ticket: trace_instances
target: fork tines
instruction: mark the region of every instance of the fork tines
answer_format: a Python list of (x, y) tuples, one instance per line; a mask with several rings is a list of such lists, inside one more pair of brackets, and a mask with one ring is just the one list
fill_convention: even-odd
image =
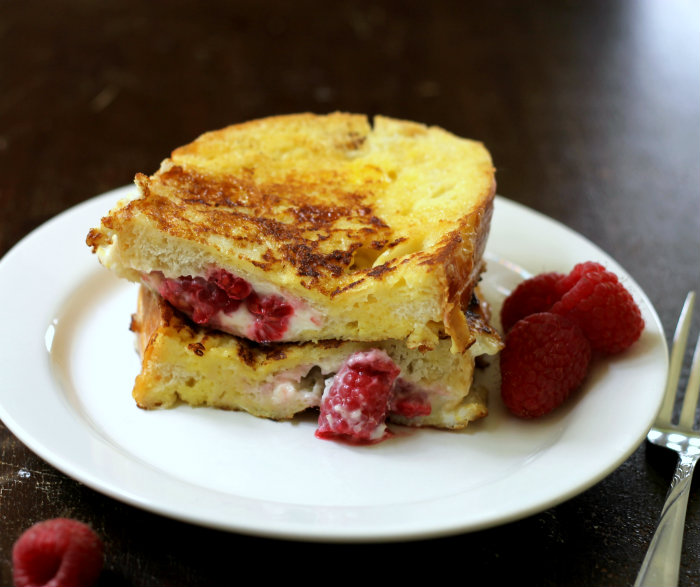
[[(673, 424), (672, 420), (678, 385), (683, 363), (695, 300), (695, 292), (689, 292), (687, 296), (674, 334), (673, 345), (670, 359), (668, 379), (663, 401), (655, 423), (656, 427), (670, 428)], [(695, 350), (678, 424), (680, 428), (691, 430), (694, 426), (700, 388), (700, 336)]]

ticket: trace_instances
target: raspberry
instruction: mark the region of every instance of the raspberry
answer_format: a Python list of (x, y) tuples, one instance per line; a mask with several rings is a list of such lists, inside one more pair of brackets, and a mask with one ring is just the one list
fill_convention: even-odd
[(255, 341), (265, 343), (281, 339), (286, 330), (290, 319), (294, 312), (294, 308), (280, 296), (271, 295), (261, 296), (256, 293), (249, 282), (230, 273), (223, 269), (211, 269), (205, 278), (198, 276), (182, 276), (175, 279), (165, 277), (158, 273), (158, 293), (176, 308), (191, 316), (193, 322), (218, 328), (224, 328), (217, 317), (218, 313), (233, 314), (243, 302), (254, 318), (253, 324), (246, 335)]
[(367, 352), (357, 352), (350, 356), (338, 371), (329, 387), (325, 390), (321, 400), (320, 412), (316, 436), (325, 439), (340, 438), (356, 444), (372, 444), (387, 438), (388, 434), (385, 424), (392, 388), (400, 370), (385, 352), (375, 349)]
[(432, 408), (430, 402), (426, 393), (416, 389), (416, 386), (402, 378), (398, 378), (395, 382), (389, 404), (389, 413), (399, 415), (408, 418), (412, 418), (430, 415)]
[(565, 280), (572, 281), (574, 273), (578, 273), (578, 278), (551, 309), (553, 313), (564, 316), (579, 326), (591, 344), (593, 350), (606, 354), (614, 354), (624, 351), (639, 338), (644, 328), (644, 322), (640, 310), (631, 295), (619, 281), (615, 274), (602, 268), (585, 268), (578, 265)]
[(291, 305), (286, 302), (282, 297), (273, 295), (267, 296), (261, 296), (253, 293), (247, 298), (246, 303), (248, 311), (256, 317), (252, 327), (250, 336), (254, 341), (265, 343), (281, 339), (284, 333), (287, 329), (288, 322), (294, 311)]
[(12, 553), (14, 583), (16, 587), (42, 586), (51, 587), (88, 587), (96, 581), (101, 571), (103, 562), (103, 546), (101, 541), (89, 526), (78, 521), (65, 518), (57, 518), (35, 524), (25, 531), (15, 543)]
[(581, 330), (576, 325), (559, 315), (545, 312), (531, 315), (517, 322), (506, 336), (505, 347), (500, 356), (502, 378), (501, 395), (504, 403), (511, 413), (523, 418), (534, 418), (547, 414), (560, 405), (573, 391), (579, 387), (587, 374), (591, 356), (591, 347)]
[(535, 313), (548, 311), (555, 302), (559, 300), (560, 295), (557, 289), (557, 283), (565, 277), (559, 273), (552, 272), (540, 274), (521, 282), (505, 301), (501, 310), (501, 320), (503, 331), (507, 333), (518, 320)]
[[(199, 324), (207, 324), (220, 311), (227, 313), (232, 313), (238, 308), (241, 302), (239, 298), (233, 297), (213, 280), (207, 280), (201, 277), (183, 276), (176, 279), (164, 279), (158, 289), (161, 296), (177, 308), (191, 315), (193, 320)], [(235, 290), (237, 295), (241, 288), (239, 287)]]
[(557, 293), (559, 298), (567, 292), (583, 277), (589, 274), (606, 271), (605, 267), (597, 262), (588, 261), (575, 265), (568, 275), (562, 277), (556, 286)]
[(214, 269), (209, 276), (209, 280), (214, 282), (220, 288), (225, 291), (228, 297), (235, 300), (243, 300), (251, 294), (252, 290), (250, 283), (243, 279), (234, 275), (223, 269)]

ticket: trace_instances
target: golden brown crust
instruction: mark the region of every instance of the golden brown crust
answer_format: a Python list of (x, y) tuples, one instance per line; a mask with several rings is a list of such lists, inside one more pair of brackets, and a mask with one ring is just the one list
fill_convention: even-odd
[[(136, 280), (139, 271), (168, 268), (140, 266), (131, 258), (144, 235), (156, 232), (170, 244), (198, 248), (216, 264), (259, 280), (268, 280), (331, 315), (336, 307), (355, 308), (358, 314), (379, 298), (393, 297), (395, 303), (412, 304), (417, 299), (431, 310), (411, 311), (422, 322), (388, 334), (393, 337), (415, 336), (417, 344), (431, 344), (440, 328), (454, 338), (455, 350), (463, 350), (471, 342), (463, 310), (481, 270), (481, 259), (489, 228), (495, 192), (494, 170), (489, 154), (480, 143), (459, 138), (435, 127), (378, 117), (372, 128), (365, 116), (341, 113), (319, 116), (306, 113), (258, 120), (207, 133), (190, 144), (175, 150), (152, 177), (138, 173), (135, 180), (141, 194), (103, 219), (101, 228), (91, 230), (86, 241), (93, 251), (118, 247), (118, 271)], [(340, 316), (340, 331), (323, 333), (323, 337), (360, 338), (382, 337), (360, 318)], [(341, 330), (348, 323), (360, 323), (354, 332)], [(368, 319), (374, 322), (389, 306)], [(115, 244), (115, 234), (123, 240)]]
[[(248, 258), (250, 262), (263, 271), (272, 272), (286, 265), (293, 267), (297, 276), (304, 278), (309, 287), (313, 284), (326, 294), (331, 294), (324, 286), (326, 282), (350, 272), (357, 249), (368, 243), (377, 255), (401, 241), (389, 240), (389, 224), (375, 215), (368, 193), (348, 192), (340, 177), (323, 183), (302, 178), (289, 179), (286, 183), (256, 183), (245, 178), (222, 175), (212, 177), (175, 165), (164, 170), (153, 180), (139, 173), (136, 180), (146, 198), (128, 205), (143, 212), (160, 230), (178, 238), (204, 243), (217, 236), (238, 241), (244, 250), (259, 247), (264, 251)], [(163, 190), (170, 194), (177, 193), (177, 198), (159, 196), (151, 186), (158, 182), (156, 190)], [(381, 274), (371, 269), (366, 272), (371, 278)], [(197, 219), (196, 224), (191, 221), (194, 215)]]

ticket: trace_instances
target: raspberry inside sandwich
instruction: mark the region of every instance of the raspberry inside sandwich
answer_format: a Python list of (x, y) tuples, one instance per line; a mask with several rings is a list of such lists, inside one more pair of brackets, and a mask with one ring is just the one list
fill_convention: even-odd
[(215, 328), (227, 333), (242, 336), (254, 341), (264, 343), (282, 340), (288, 332), (296, 316), (296, 322), (320, 323), (320, 318), (309, 313), (302, 303), (292, 301), (278, 294), (259, 294), (249, 282), (223, 269), (219, 268), (210, 270), (203, 276), (182, 276), (175, 278), (166, 277), (160, 272), (152, 272), (143, 276), (142, 280), (176, 308), (189, 316), (198, 324)]
[(351, 355), (340, 368), (335, 376), (328, 380), (326, 389), (321, 399), (319, 425), (315, 435), (320, 438), (329, 439), (341, 438), (355, 444), (372, 444), (385, 439), (391, 435), (384, 423), (390, 413), (407, 417), (426, 416), (431, 413), (431, 406), (426, 393), (422, 392), (406, 381), (398, 377), (401, 370), (385, 351), (375, 349), (363, 352), (357, 352)]
[(388, 433), (385, 423), (392, 389), (400, 370), (386, 353), (374, 349), (369, 351), (356, 353), (349, 357), (332, 380), (323, 395), (320, 408), (319, 425), (315, 435), (321, 438), (343, 437), (349, 441), (357, 443), (375, 443), (384, 439)]

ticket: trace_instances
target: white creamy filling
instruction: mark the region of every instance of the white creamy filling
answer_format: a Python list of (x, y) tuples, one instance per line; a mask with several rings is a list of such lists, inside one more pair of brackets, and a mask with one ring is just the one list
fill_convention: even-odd
[(260, 386), (254, 386), (249, 391), (256, 394), (268, 395), (274, 403), (281, 406), (288, 405), (300, 405), (308, 407), (319, 407), (324, 388), (324, 377), (319, 370), (317, 378), (307, 378), (312, 369), (307, 365), (301, 365), (277, 375), (267, 382)]
[[(309, 330), (318, 330), (323, 322), (320, 313), (309, 308), (308, 304), (296, 305), (288, 298), (284, 298), (294, 309), (294, 313), (289, 317), (286, 330), (280, 340), (295, 340), (302, 331)], [(218, 325), (221, 329), (231, 333), (253, 339), (253, 332), (256, 318), (248, 310), (243, 302), (236, 311), (230, 314), (220, 311), (212, 317), (212, 323)]]

